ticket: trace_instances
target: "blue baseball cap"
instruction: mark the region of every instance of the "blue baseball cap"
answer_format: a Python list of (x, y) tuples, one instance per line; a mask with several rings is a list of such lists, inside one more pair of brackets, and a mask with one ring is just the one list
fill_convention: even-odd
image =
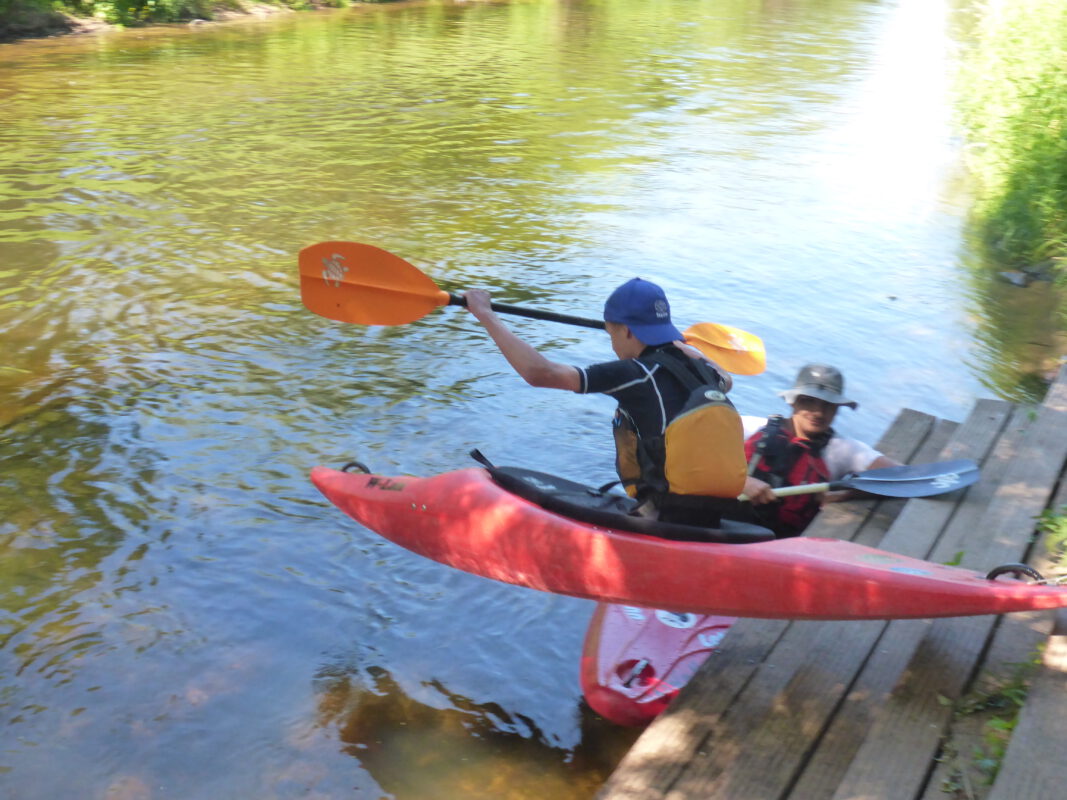
[(637, 338), (645, 345), (654, 346), (685, 339), (671, 321), (669, 304), (661, 287), (654, 283), (638, 278), (633, 278), (615, 289), (604, 304), (604, 321), (627, 325)]

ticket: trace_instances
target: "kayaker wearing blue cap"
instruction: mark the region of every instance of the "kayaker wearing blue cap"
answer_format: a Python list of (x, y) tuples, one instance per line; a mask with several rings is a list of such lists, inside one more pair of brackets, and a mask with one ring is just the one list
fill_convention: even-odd
[[(581, 394), (604, 393), (619, 402), (613, 423), (619, 473), (631, 494), (643, 501), (643, 512), (667, 521), (710, 527), (717, 526), (722, 509), (732, 507), (727, 490), (720, 497), (675, 493), (664, 477), (666, 429), (686, 404), (691, 390), (671, 371), (679, 366), (716, 383), (724, 405), (729, 405), (724, 395), (732, 386), (731, 376), (684, 342), (683, 334), (672, 324), (669, 304), (661, 286), (635, 277), (613, 291), (604, 305), (604, 319), (616, 360), (582, 368), (550, 360), (511, 331), (490, 308), (490, 294), (483, 290), (466, 291), (467, 307), (483, 326), (516, 372), (531, 386), (569, 390)], [(717, 452), (714, 442), (701, 449), (701, 458), (731, 464), (735, 454), (742, 463), (740, 481), (744, 482), (740, 424), (737, 420), (736, 454)], [(712, 367), (709, 371), (694, 365), (699, 361)], [(736, 498), (736, 484), (730, 484)]]
[(842, 372), (832, 365), (813, 363), (801, 367), (792, 388), (779, 393), (792, 408), (791, 417), (742, 417), (746, 439), (746, 456), (750, 461), (758, 455), (752, 471), (754, 479), (746, 483), (746, 492), (754, 507), (747, 513), (728, 515), (769, 527), (780, 537), (798, 536), (814, 518), (822, 503), (846, 499), (854, 494), (848, 491), (797, 496), (778, 501), (771, 492), (772, 487), (835, 481), (851, 473), (901, 464), (858, 440), (836, 434), (831, 426), (841, 406), (856, 409), (859, 404), (844, 395), (844, 378)]

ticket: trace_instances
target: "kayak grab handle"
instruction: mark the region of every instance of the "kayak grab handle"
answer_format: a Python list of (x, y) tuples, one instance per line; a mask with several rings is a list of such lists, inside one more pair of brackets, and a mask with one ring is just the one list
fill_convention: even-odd
[(1009, 563), (993, 568), (985, 577), (989, 580), (995, 580), (999, 575), (1010, 574), (1017, 578), (1028, 577), (1038, 582), (1046, 581), (1039, 571), (1028, 565), (1020, 563)]
[(353, 468), (367, 474), (371, 474), (371, 470), (363, 463), (358, 461), (350, 461), (343, 466), (340, 471), (345, 472), (350, 472)]

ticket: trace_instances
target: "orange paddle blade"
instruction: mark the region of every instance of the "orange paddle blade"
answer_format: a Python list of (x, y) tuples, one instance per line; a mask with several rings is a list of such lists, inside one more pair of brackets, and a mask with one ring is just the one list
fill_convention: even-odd
[(728, 325), (706, 322), (692, 325), (684, 331), (685, 341), (698, 348), (707, 356), (729, 372), (741, 375), (754, 375), (762, 373), (766, 367), (766, 354), (763, 342), (757, 335)]
[(450, 297), (419, 269), (395, 255), (371, 245), (340, 241), (328, 241), (311, 245), (301, 250), (298, 258), (302, 301), (311, 312), (333, 320), (364, 325), (395, 325), (408, 323), (421, 318), (436, 308), (449, 304)]

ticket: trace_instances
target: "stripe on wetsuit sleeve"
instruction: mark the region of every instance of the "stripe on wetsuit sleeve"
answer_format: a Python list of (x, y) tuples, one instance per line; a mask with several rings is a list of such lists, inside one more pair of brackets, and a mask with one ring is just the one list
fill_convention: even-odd
[[(652, 374), (645, 365), (636, 362), (646, 373), (644, 376), (631, 380), (625, 382), (607, 389), (600, 390), (596, 393), (612, 395), (627, 388), (643, 383), (650, 380)], [(576, 367), (580, 375), (580, 393), (589, 393), (589, 381), (586, 369), (582, 367)], [(653, 371), (657, 370), (659, 365), (653, 366)]]
[(611, 395), (628, 388), (647, 382), (651, 381), (656, 390), (657, 394), (659, 394), (658, 386), (653, 379), (653, 375), (660, 365), (654, 365), (651, 370), (639, 361), (635, 359), (635, 363), (645, 372), (645, 376), (631, 380), (609, 389), (603, 390), (602, 393)]

